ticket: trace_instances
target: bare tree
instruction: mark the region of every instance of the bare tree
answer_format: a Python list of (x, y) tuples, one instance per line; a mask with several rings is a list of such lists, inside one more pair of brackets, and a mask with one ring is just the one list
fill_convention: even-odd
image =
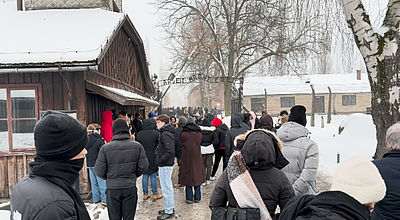
[(384, 18), (383, 25), (379, 30), (375, 31), (372, 27), (369, 16), (366, 12), (361, 0), (342, 0), (343, 5), (346, 18), (349, 26), (353, 32), (355, 41), (362, 55), (366, 65), (372, 94), (372, 115), (374, 123), (376, 127), (378, 144), (374, 158), (381, 158), (386, 151), (385, 144), (385, 133), (388, 127), (400, 120), (399, 108), (400, 82), (399, 78), (400, 70), (400, 52), (399, 48), (400, 44), (400, 0), (389, 0), (386, 14)]
[[(201, 32), (197, 36), (197, 40), (201, 42), (201, 51), (206, 52), (208, 57), (216, 64), (218, 74), (235, 80), (245, 75), (255, 67), (267, 59), (296, 60), (305, 57), (308, 52), (313, 51), (313, 45), (319, 41), (316, 37), (319, 30), (319, 17), (307, 13), (312, 1), (291, 0), (176, 0), (156, 0), (157, 5), (165, 15), (165, 21), (163, 25), (169, 34), (169, 38), (177, 42), (185, 42), (185, 35), (182, 31), (186, 27), (190, 27), (195, 21), (201, 28)], [(232, 80), (224, 83), (224, 95), (226, 115), (230, 115), (230, 98), (233, 84)]]

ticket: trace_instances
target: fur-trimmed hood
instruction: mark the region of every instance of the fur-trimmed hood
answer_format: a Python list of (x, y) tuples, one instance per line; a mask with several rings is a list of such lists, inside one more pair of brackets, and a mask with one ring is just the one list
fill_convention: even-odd
[[(257, 168), (262, 167), (275, 167), (281, 169), (289, 163), (283, 155), (282, 153), (283, 147), (283, 143), (279, 139), (274, 133), (267, 130), (261, 129), (257, 129), (246, 133), (242, 148), (241, 149), (242, 154), (245, 159), (246, 163), (249, 167)], [(237, 140), (241, 140), (242, 136)]]

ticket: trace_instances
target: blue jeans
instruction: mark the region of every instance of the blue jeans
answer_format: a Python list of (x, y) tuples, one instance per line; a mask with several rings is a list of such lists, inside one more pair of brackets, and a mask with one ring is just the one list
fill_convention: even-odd
[(173, 167), (171, 166), (166, 166), (164, 167), (159, 167), (159, 172), (158, 170), (161, 188), (164, 199), (165, 197), (164, 204), (165, 208), (164, 209), (166, 214), (172, 214), (174, 209), (174, 198), (172, 180), (171, 178), (172, 174)]
[(92, 199), (94, 203), (101, 202), (99, 201), (106, 203), (106, 192), (105, 194), (106, 188), (106, 181), (96, 176), (93, 170), (95, 168), (91, 167), (88, 167), (90, 176), (90, 179), (92, 191)]
[(150, 176), (151, 187), (152, 189), (152, 194), (155, 195), (157, 194), (157, 172), (150, 174), (143, 174), (142, 178), (142, 182), (143, 194), (148, 195), (148, 181)]
[[(186, 196), (186, 200), (189, 201), (193, 201), (193, 187), (189, 186), (186, 186), (185, 190)], [(195, 186), (194, 189), (195, 193), (194, 191), (194, 198), (196, 201), (200, 201), (201, 199), (201, 187), (199, 186)]]

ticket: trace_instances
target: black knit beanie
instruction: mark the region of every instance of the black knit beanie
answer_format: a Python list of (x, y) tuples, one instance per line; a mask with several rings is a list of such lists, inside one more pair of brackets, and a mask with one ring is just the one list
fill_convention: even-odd
[(306, 108), (304, 106), (300, 105), (295, 105), (297, 106), (293, 106), (290, 110), (289, 121), (295, 122), (304, 126), (306, 126), (307, 121), (306, 116)]
[(128, 133), (129, 135), (129, 132), (127, 124), (125, 120), (121, 118), (119, 118), (115, 120), (112, 125), (113, 133), (115, 135), (119, 133)]
[(88, 142), (86, 127), (77, 120), (66, 114), (56, 111), (47, 111), (35, 126), (34, 131), (34, 138), (36, 150), (36, 156), (47, 161), (64, 161), (69, 160), (80, 153), (86, 146)]

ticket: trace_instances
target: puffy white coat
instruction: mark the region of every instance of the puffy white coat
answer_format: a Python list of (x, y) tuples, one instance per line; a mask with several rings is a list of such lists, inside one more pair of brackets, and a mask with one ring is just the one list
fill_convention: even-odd
[(306, 194), (317, 194), (316, 177), (319, 161), (319, 149), (317, 143), (312, 140), (308, 137), (309, 133), (305, 127), (295, 122), (289, 122), (282, 125), (280, 129), (277, 131), (277, 135), (284, 144), (283, 156), (291, 163), (282, 169), (283, 170), (291, 183), (295, 192), (296, 196)]

